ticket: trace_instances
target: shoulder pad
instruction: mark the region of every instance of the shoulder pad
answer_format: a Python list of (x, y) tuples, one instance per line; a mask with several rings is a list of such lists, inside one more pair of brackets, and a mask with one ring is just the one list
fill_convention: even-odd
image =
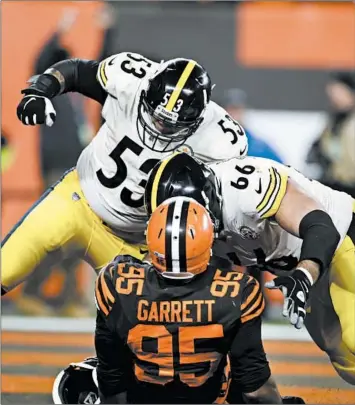
[[(216, 162), (234, 158), (242, 158), (247, 155), (248, 149), (248, 139), (242, 126), (237, 121), (233, 120), (227, 112), (215, 102), (211, 101), (208, 106), (205, 114), (204, 121), (198, 130), (195, 137), (193, 136), (187, 143), (192, 146), (196, 155), (201, 157), (204, 162)], [(195, 141), (199, 147), (195, 147)]]
[(116, 97), (118, 96), (118, 90), (130, 87), (135, 83), (139, 83), (141, 79), (145, 78), (148, 72), (153, 66), (158, 65), (154, 62), (145, 58), (141, 55), (136, 53), (123, 52), (109, 57), (100, 62), (97, 73), (97, 79), (105, 91), (107, 91), (111, 96)]
[(288, 177), (286, 170), (282, 170), (282, 166), (271, 160), (267, 159), (251, 157), (247, 157), (242, 160), (235, 159), (215, 166), (218, 172), (222, 182), (222, 192), (224, 199), (230, 199), (243, 213), (265, 219), (274, 216), (277, 212), (284, 196), (286, 192)]

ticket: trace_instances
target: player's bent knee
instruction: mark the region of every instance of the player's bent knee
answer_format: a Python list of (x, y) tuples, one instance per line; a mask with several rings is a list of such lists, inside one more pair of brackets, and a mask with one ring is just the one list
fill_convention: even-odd
[(336, 359), (332, 360), (332, 364), (334, 368), (338, 374), (343, 380), (352, 385), (355, 385), (355, 359), (352, 363), (347, 356), (337, 356)]

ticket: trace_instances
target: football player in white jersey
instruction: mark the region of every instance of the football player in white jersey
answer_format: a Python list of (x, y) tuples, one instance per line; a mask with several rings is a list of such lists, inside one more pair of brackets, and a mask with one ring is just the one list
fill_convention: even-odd
[(315, 343), (328, 354), (335, 369), (344, 380), (355, 386), (355, 201), (350, 195), (333, 190), (316, 181), (310, 180), (294, 169), (268, 159), (247, 157), (241, 161), (234, 159), (209, 166), (184, 153), (177, 153), (163, 160), (152, 171), (147, 183), (145, 195), (145, 203), (149, 216), (164, 199), (179, 195), (191, 197), (206, 205), (214, 222), (219, 241), (214, 248), (215, 256), (225, 256), (242, 266), (259, 265), (260, 269), (274, 272), (278, 276), (266, 286), (270, 288), (280, 288), (285, 297), (283, 312), (297, 328), (301, 328), (304, 322)]
[(56, 113), (50, 100), (61, 94), (72, 91), (78, 92), (95, 100), (103, 105), (102, 115), (105, 121), (96, 136), (82, 153), (75, 168), (66, 173), (60, 181), (48, 190), (11, 231), (2, 243), (2, 268), (1, 281), (3, 294), (28, 276), (48, 252), (64, 248), (69, 244), (75, 244), (82, 249), (83, 256), (98, 270), (118, 254), (129, 254), (139, 259), (145, 256), (144, 233), (147, 219), (143, 205), (144, 188), (148, 174), (157, 162), (179, 147), (189, 150), (205, 162), (219, 161), (234, 157), (243, 157), (247, 152), (247, 141), (244, 130), (220, 107), (211, 100), (212, 83), (206, 70), (195, 61), (181, 58), (170, 60), (159, 64), (145, 58), (141, 55), (123, 52), (112, 56), (101, 62), (71, 59), (57, 63), (42, 74), (32, 79), (28, 88), (21, 91), (24, 95), (17, 109), (18, 117), (24, 125), (54, 124)]

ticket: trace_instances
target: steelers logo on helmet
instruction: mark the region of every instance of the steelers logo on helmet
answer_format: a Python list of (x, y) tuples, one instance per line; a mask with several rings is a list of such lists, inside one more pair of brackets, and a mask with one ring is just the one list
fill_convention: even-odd
[(204, 113), (211, 96), (212, 86), (209, 76), (203, 67), (193, 60), (178, 58), (163, 63), (149, 80), (147, 88), (142, 91), (138, 107), (137, 130), (140, 138), (145, 146), (155, 151), (162, 152), (174, 151), (186, 141), (198, 128), (203, 120)]

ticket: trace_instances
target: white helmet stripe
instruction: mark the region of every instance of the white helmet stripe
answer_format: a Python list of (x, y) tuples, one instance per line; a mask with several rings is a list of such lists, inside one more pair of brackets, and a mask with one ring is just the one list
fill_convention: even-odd
[(175, 274), (180, 272), (180, 240), (179, 236), (180, 226), (182, 215), (182, 208), (184, 199), (176, 199), (175, 205), (173, 213), (172, 224), (171, 240), (172, 258), (172, 270)]

